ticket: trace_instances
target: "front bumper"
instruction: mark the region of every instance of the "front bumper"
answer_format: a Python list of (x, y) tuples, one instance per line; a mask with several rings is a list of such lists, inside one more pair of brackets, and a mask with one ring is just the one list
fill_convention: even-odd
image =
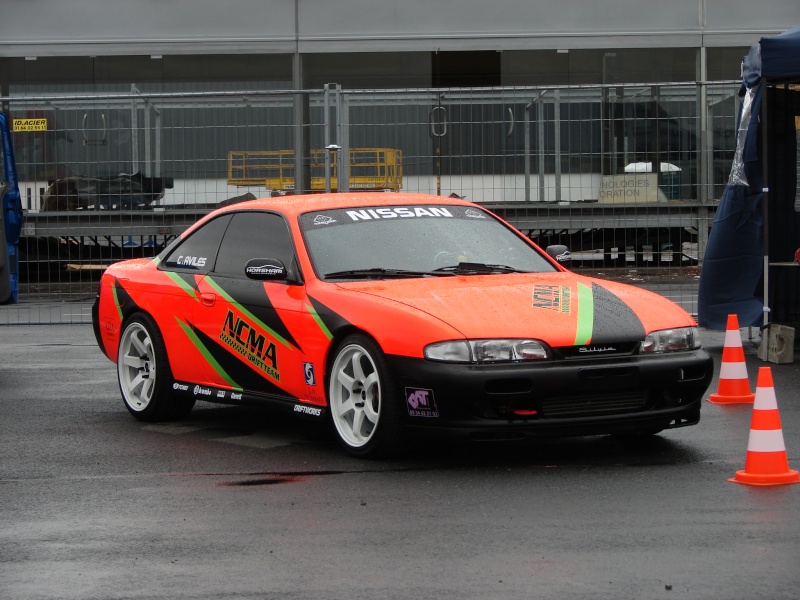
[(650, 356), (628, 356), (623, 358), (570, 360), (508, 364), (476, 365), (451, 364), (396, 356), (387, 357), (397, 383), (398, 392), (404, 400), (408, 427), (420, 429), (436, 428), (469, 435), (476, 439), (516, 438), (538, 436), (562, 436), (644, 432), (695, 424), (699, 421), (702, 398), (713, 377), (713, 360), (707, 352), (702, 350)]

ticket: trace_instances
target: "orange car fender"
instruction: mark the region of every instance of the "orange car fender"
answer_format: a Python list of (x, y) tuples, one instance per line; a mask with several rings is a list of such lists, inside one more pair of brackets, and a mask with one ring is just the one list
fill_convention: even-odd
[[(192, 359), (190, 346), (174, 343), (182, 338), (182, 324), (175, 315), (190, 313), (198, 299), (193, 288), (194, 277), (188, 274), (181, 278), (174, 274), (159, 270), (154, 259), (120, 263), (109, 268), (104, 275), (101, 290), (99, 313), (100, 327), (105, 353), (115, 361), (124, 321), (132, 315), (141, 312), (149, 315), (156, 323), (163, 338), (169, 341), (167, 345), (167, 357), (175, 377), (180, 378), (181, 365)], [(137, 270), (135, 284), (129, 276), (132, 270)]]
[(331, 340), (341, 337), (339, 332), (358, 329), (374, 338), (385, 353), (422, 359), (424, 347), (430, 343), (447, 339), (464, 339), (463, 334), (441, 320), (418, 309), (390, 299), (324, 284), (316, 288), (310, 285), (308, 291), (309, 297), (337, 315), (343, 323), (331, 330)]

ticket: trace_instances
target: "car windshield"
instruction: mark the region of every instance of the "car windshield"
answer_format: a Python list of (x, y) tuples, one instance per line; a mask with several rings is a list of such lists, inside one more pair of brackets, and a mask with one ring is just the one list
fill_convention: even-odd
[(318, 276), (327, 279), (374, 279), (447, 276), (473, 274), (556, 271), (555, 267), (515, 233), (487, 212), (473, 207), (446, 205), (410, 205), (349, 208), (301, 214), (300, 222), (308, 250)]

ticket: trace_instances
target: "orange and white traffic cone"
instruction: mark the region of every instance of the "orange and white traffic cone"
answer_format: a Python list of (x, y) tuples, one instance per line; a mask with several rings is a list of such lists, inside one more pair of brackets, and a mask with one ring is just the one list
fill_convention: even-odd
[(730, 314), (728, 318), (717, 393), (711, 394), (707, 401), (718, 404), (752, 403), (755, 397), (750, 389), (743, 348), (737, 314)]
[(736, 472), (735, 476), (727, 481), (753, 485), (772, 485), (800, 483), (798, 471), (790, 469), (787, 456), (773, 382), (772, 373), (770, 367), (761, 367), (759, 371), (750, 431), (745, 468)]

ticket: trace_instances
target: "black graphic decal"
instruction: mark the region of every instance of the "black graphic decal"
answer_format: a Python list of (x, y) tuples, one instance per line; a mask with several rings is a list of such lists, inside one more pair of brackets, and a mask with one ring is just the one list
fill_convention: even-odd
[(258, 393), (291, 398), (292, 396), (265, 377), (261, 376), (234, 354), (232, 350), (219, 341), (208, 336), (196, 327), (190, 324), (197, 337), (206, 349), (233, 381), (242, 389)]
[(322, 321), (330, 333), (334, 334), (339, 329), (351, 325), (351, 323), (328, 307), (319, 301), (309, 296), (308, 297), (314, 310)]
[(263, 283), (245, 280), (219, 277), (213, 279), (232, 299), (234, 303), (238, 303), (295, 348), (301, 349), (299, 344), (294, 338), (278, 314), (265, 290)]
[(631, 308), (618, 297), (597, 283), (593, 283), (592, 290), (594, 300), (593, 329), (591, 341), (593, 345), (619, 342), (644, 340), (645, 336), (644, 326)]
[(197, 292), (197, 278), (195, 274), (182, 272), (172, 272), (171, 275), (178, 277), (186, 282), (189, 287), (193, 289)]
[(124, 319), (130, 315), (140, 310), (139, 307), (130, 295), (125, 289), (119, 279), (115, 277), (114, 284), (114, 289), (115, 301)]

